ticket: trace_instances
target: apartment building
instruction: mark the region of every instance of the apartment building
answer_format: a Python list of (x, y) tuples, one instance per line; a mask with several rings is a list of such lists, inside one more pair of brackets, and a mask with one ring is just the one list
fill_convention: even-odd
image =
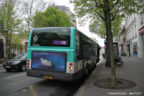
[(129, 56), (130, 55), (129, 52), (130, 54), (129, 50), (127, 50), (126, 37), (126, 31), (125, 26), (120, 33), (118, 37), (118, 42), (119, 50), (119, 54), (122, 56)]
[(139, 57), (142, 58), (144, 57), (144, 13), (140, 13), (139, 16), (139, 25), (138, 29), (139, 39)]
[(142, 13), (137, 13), (133, 14), (129, 16), (125, 19), (125, 32), (126, 46), (127, 46), (126, 51), (126, 55), (129, 56), (134, 56), (139, 58), (143, 58), (144, 56), (144, 14)]

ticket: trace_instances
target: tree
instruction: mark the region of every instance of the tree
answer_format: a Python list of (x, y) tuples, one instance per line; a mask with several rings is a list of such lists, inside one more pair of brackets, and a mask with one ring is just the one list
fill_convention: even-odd
[(36, 13), (38, 11), (44, 11), (48, 5), (48, 2), (43, 0), (34, 0), (36, 1), (32, 0), (16, 0), (16, 3), (15, 7), (19, 9), (17, 10), (16, 14), (18, 14), (18, 19), (19, 17), (22, 21), (21, 27), (22, 31), (21, 29), (21, 34), (23, 39), (28, 39), (29, 32), (32, 27), (33, 27), (32, 24), (32, 18)]
[(82, 18), (83, 17), (87, 17), (92, 20), (99, 19), (101, 19), (101, 23), (102, 25), (104, 21), (106, 36), (107, 45), (106, 45), (108, 50), (109, 58), (111, 66), (111, 73), (112, 75), (111, 86), (115, 86), (116, 84), (116, 73), (114, 61), (113, 43), (113, 36), (114, 32), (112, 35), (112, 23), (115, 19), (116, 21), (117, 16), (120, 16), (122, 14), (130, 14), (136, 12), (141, 8), (142, 8), (142, 4), (140, 4), (143, 0), (111, 0), (71, 0), (74, 4), (76, 13), (78, 17)]
[(37, 28), (38, 27), (68, 27), (72, 26), (72, 24), (68, 15), (65, 13), (61, 11), (54, 7), (50, 7), (45, 10), (47, 11), (41, 12), (37, 12), (35, 16), (33, 16), (33, 26)]
[(4, 37), (5, 35), (6, 41), (6, 59), (11, 58), (12, 54), (11, 53), (11, 47), (12, 35), (15, 34), (13, 33), (17, 31), (18, 26), (21, 22), (21, 21), (19, 18), (18, 20), (15, 14), (14, 5), (15, 3), (11, 0), (4, 0), (4, 1), (1, 8), (0, 9), (0, 26), (1, 24), (0, 28), (0, 32)]
[[(100, 19), (96, 19), (90, 22), (92, 23), (89, 25), (90, 32), (98, 34), (99, 36), (106, 39), (106, 33), (104, 21)], [(121, 25), (121, 24), (123, 20), (123, 16), (117, 16), (115, 20), (113, 21), (112, 22), (112, 32), (113, 36), (117, 36), (120, 32), (122, 28)]]
[(33, 0), (31, 1), (30, 10), (30, 11), (28, 15), (29, 15), (27, 20), (28, 26), (28, 31), (30, 31), (30, 24), (32, 12), (33, 2)]

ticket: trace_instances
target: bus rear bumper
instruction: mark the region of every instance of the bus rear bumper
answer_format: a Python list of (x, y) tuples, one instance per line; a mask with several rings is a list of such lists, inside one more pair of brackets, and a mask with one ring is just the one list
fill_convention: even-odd
[[(34, 70), (30, 69), (32, 70), (27, 70), (26, 74), (27, 72), (27, 76), (36, 77), (40, 78), (44, 78), (47, 76), (48, 77), (52, 77), (48, 79), (61, 80), (70, 81), (75, 81), (81, 78), (83, 74), (81, 73), (83, 73), (82, 70), (77, 72), (73, 74), (67, 73), (63, 73), (49, 72), (44, 71)], [(47, 79), (49, 78), (46, 78)]]

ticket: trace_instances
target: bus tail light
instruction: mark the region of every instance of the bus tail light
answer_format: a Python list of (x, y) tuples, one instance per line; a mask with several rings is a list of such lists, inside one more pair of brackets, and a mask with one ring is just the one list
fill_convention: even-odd
[(73, 69), (74, 64), (73, 63), (69, 63), (69, 71), (72, 71)]
[(29, 69), (30, 69), (30, 60), (27, 60), (26, 63), (26, 68)]

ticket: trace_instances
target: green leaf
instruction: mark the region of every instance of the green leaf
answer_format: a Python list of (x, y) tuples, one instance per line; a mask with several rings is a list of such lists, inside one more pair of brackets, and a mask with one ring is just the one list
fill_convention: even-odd
[(70, 20), (70, 17), (65, 13), (61, 11), (54, 7), (50, 7), (45, 10), (47, 11), (41, 12), (37, 12), (35, 16), (33, 16), (33, 23), (32, 23), (34, 27), (38, 28), (39, 27), (68, 27), (72, 26), (72, 24)]

